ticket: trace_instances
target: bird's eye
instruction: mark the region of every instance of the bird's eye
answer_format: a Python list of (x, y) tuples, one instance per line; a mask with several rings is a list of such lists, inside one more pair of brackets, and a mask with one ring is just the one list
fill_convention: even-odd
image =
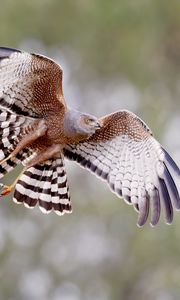
[(90, 125), (91, 124), (95, 121), (91, 118), (86, 118), (85, 123), (86, 121), (86, 124)]

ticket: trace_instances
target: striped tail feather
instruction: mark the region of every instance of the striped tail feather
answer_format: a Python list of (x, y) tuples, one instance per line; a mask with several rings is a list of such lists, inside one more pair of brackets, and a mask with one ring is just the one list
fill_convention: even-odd
[(53, 209), (55, 213), (59, 215), (63, 215), (65, 213), (71, 213), (72, 209), (70, 200), (69, 189), (67, 182), (67, 178), (63, 159), (62, 157), (57, 159), (52, 159), (30, 168), (23, 174), (16, 185), (13, 201), (17, 203), (24, 203), (25, 206), (29, 208), (34, 208), (38, 203), (40, 210), (44, 213), (50, 213)]

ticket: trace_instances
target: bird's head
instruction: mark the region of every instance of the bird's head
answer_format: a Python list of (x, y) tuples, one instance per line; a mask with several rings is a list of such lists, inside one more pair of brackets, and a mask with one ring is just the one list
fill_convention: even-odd
[(89, 137), (96, 132), (96, 130), (100, 129), (101, 127), (101, 125), (99, 121), (96, 117), (89, 114), (83, 113), (80, 112), (75, 110), (70, 109), (66, 112), (64, 122), (64, 127), (66, 135), (69, 136), (76, 138), (85, 137)]
[(82, 114), (80, 117), (79, 122), (79, 126), (82, 131), (84, 131), (84, 133), (90, 135), (94, 134), (96, 130), (101, 128), (101, 126), (99, 120), (94, 116), (87, 114)]

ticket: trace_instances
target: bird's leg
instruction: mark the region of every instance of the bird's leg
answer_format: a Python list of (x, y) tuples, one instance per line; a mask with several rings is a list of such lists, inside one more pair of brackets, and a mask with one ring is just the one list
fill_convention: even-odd
[(6, 161), (13, 157), (14, 157), (24, 148), (33, 142), (41, 136), (43, 136), (45, 133), (47, 129), (47, 127), (44, 120), (39, 120), (41, 121), (35, 121), (34, 124), (31, 125), (33, 129), (33, 125), (34, 125), (34, 129), (28, 134), (24, 135), (20, 141), (17, 145), (17, 147), (13, 150), (9, 156), (4, 159), (0, 161), (0, 164), (2, 164)]
[(0, 193), (0, 197), (8, 195), (12, 191), (19, 179), (26, 169), (26, 167), (23, 168), (23, 169), (11, 185), (5, 185), (1, 183), (2, 187), (1, 185), (2, 191)]
[(41, 163), (49, 159), (57, 156), (61, 152), (62, 148), (60, 145), (56, 144), (55, 144), (51, 146), (42, 151), (38, 152), (38, 154), (28, 162), (21, 172), (15, 180), (10, 186), (4, 185), (3, 184), (3, 188), (0, 194), (0, 198), (2, 196), (8, 195), (12, 190), (15, 186), (21, 176), (25, 171), (31, 167)]
[(26, 169), (27, 169), (43, 162), (49, 159), (56, 157), (60, 154), (62, 150), (62, 146), (59, 144), (54, 144), (39, 152), (38, 153), (38, 154), (27, 163)]

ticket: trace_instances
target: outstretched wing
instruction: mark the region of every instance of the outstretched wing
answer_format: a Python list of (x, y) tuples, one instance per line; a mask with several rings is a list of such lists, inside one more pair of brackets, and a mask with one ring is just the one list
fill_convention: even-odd
[(60, 112), (66, 107), (62, 93), (62, 68), (53, 61), (43, 56), (24, 52), (18, 50), (0, 47), (0, 106), (5, 108), (19, 115), (28, 116), (36, 118), (46, 117), (47, 114), (51, 114), (58, 111)]
[(97, 132), (86, 141), (75, 144), (67, 145), (63, 151), (66, 157), (79, 163), (84, 167), (95, 173), (99, 177), (107, 181), (111, 188), (119, 197), (123, 197), (126, 202), (134, 205), (135, 209), (139, 211), (138, 222), (138, 226), (143, 226), (147, 219), (150, 207), (151, 211), (151, 225), (156, 225), (159, 220), (160, 214), (161, 204), (163, 204), (165, 212), (165, 218), (167, 223), (171, 223), (173, 218), (173, 205), (176, 209), (180, 209), (180, 199), (177, 187), (173, 178), (176, 176), (180, 183), (180, 171), (172, 159), (154, 138), (150, 130), (143, 121), (133, 114), (127, 111), (120, 111), (100, 119), (102, 126)]

